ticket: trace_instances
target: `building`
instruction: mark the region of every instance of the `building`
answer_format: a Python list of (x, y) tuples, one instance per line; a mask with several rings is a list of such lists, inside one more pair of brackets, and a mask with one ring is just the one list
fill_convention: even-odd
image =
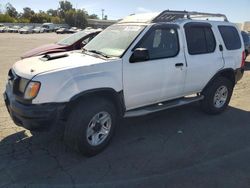
[(234, 23), (237, 25), (238, 29), (242, 30), (243, 28), (243, 24), (241, 23)]
[(246, 22), (244, 22), (242, 30), (247, 31), (245, 32), (250, 32), (250, 21)]
[(250, 33), (250, 21), (246, 21), (248, 22), (240, 23), (235, 23), (238, 27), (239, 29)]
[(91, 19), (86, 20), (88, 21), (88, 27), (96, 28), (94, 29), (100, 28), (104, 29), (111, 25), (115, 24), (117, 21), (118, 20), (107, 20)]

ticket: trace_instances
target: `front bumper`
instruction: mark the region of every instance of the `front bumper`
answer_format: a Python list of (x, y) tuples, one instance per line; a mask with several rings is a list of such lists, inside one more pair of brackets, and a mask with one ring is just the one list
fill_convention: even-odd
[(49, 130), (58, 119), (60, 119), (64, 108), (64, 104), (59, 103), (41, 104), (42, 105), (34, 104), (24, 104), (16, 100), (15, 96), (10, 92), (8, 88), (6, 88), (6, 90), (4, 94), (4, 99), (6, 107), (12, 119), (16, 125), (20, 126), (32, 131), (44, 131)]

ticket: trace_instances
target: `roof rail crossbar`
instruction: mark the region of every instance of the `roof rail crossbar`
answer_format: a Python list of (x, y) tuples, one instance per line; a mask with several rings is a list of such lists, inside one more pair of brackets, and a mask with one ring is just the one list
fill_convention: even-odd
[(161, 13), (155, 18), (151, 21), (154, 23), (161, 22), (171, 22), (178, 19), (183, 18), (189, 19), (196, 18), (207, 18), (212, 17), (223, 18), (224, 20), (224, 21), (228, 22), (228, 21), (227, 17), (223, 14), (217, 14), (209, 13), (197, 12), (179, 11), (166, 10)]

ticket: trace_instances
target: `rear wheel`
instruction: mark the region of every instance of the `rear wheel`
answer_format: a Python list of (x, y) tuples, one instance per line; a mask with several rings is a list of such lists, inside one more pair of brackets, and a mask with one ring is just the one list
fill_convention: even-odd
[(221, 113), (227, 108), (231, 98), (233, 91), (234, 85), (231, 81), (224, 77), (219, 77), (208, 86), (202, 93), (202, 94), (205, 97), (203, 101), (201, 101), (201, 106), (203, 110), (204, 111), (210, 114), (217, 114)]
[(101, 152), (108, 145), (110, 141), (113, 136), (116, 123), (117, 119), (116, 116), (116, 112), (115, 108), (113, 104), (107, 100), (100, 98), (93, 98), (95, 99), (86, 100), (79, 103), (73, 110), (70, 116), (67, 124), (65, 130), (64, 139), (67, 145), (68, 145), (75, 150), (87, 156), (92, 156), (97, 154)]

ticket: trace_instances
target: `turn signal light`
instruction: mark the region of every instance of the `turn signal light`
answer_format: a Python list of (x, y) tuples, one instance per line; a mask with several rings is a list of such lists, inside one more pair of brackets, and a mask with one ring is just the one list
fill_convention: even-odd
[(28, 100), (33, 99), (37, 96), (37, 95), (40, 89), (41, 84), (39, 83), (41, 82), (37, 82), (31, 81), (26, 88), (24, 98), (26, 99), (30, 99)]

